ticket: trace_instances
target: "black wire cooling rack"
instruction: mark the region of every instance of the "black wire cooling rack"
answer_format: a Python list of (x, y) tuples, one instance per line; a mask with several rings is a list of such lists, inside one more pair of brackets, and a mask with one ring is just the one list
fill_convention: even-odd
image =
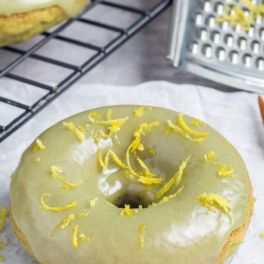
[[(34, 103), (28, 104), (16, 99), (7, 98), (0, 91), (0, 104), (5, 107), (10, 107), (18, 110), (18, 114), (10, 117), (5, 115), (6, 110), (0, 107), (0, 111), (5, 117), (4, 125), (0, 123), (0, 143), (15, 131), (79, 79), (106, 58), (135, 34), (166, 9), (171, 4), (172, 0), (148, 0), (153, 4), (146, 10), (142, 10), (129, 4), (125, 5), (123, 1), (112, 0), (114, 1), (94, 0), (81, 15), (76, 18), (69, 20), (52, 31), (45, 32), (34, 41), (32, 45), (29, 45), (24, 48), (20, 45), (0, 49), (0, 63), (4, 64), (0, 67), (0, 80), (7, 83), (11, 81), (16, 82), (18, 87), (21, 84), (30, 86), (33, 90), (40, 89), (43, 93), (35, 99)], [(26, 63), (29, 59), (36, 63), (43, 63), (48, 64), (51, 68), (55, 66), (67, 70), (68, 74), (64, 78), (53, 85), (48, 84), (38, 79), (34, 79), (31, 75), (16, 74), (16, 68), (23, 68)], [(71, 54), (73, 54), (75, 48), (81, 48), (91, 51), (82, 63), (70, 63), (63, 59), (57, 59), (51, 54), (38, 52), (54, 40), (59, 41), (61, 46), (66, 43), (70, 45)], [(102, 45), (95, 44), (78, 37), (64, 35), (63, 33), (77, 23), (82, 24), (83, 27), (92, 26), (102, 30), (106, 33), (111, 32), (116, 35), (106, 43)], [(124, 27), (105, 22), (100, 17), (96, 19), (88, 17), (96, 8), (104, 6), (104, 14), (108, 16), (115, 16), (114, 11), (122, 12), (122, 15), (129, 14), (135, 15), (136, 19)], [(9, 53), (8, 58), (13, 58), (5, 63), (4, 57), (1, 52), (5, 52)], [(31, 68), (36, 66), (32, 62)]]

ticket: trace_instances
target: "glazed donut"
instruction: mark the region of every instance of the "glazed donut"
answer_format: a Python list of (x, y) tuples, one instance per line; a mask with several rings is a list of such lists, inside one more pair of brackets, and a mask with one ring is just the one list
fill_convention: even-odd
[(0, 47), (13, 44), (24, 42), (30, 39), (36, 35), (52, 27), (66, 19), (74, 16), (80, 13), (88, 3), (88, 0), (37, 0), (33, 1), (21, 0), (11, 0), (13, 1), (0, 0)]
[(176, 264), (216, 264), (223, 263), (243, 240), (252, 214), (253, 206), (252, 189), (246, 168), (237, 151), (215, 130), (198, 119), (165, 109), (145, 106), (115, 106), (95, 109), (78, 114), (56, 124), (41, 135), (24, 153), (18, 167), (12, 176), (11, 189), (11, 221), (14, 232), (27, 252), (41, 264), (84, 264), (88, 263), (105, 264)]

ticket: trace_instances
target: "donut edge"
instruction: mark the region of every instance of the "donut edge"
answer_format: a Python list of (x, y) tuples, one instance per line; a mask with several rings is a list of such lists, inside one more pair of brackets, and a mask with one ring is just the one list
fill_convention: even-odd
[[(248, 209), (246, 218), (244, 224), (240, 227), (232, 231), (232, 232), (228, 240), (224, 246), (219, 257), (218, 258), (217, 262), (214, 264), (223, 264), (233, 253), (237, 248), (243, 241), (247, 231), (253, 213), (254, 205), (253, 189), (252, 185), (249, 180), (250, 190), (248, 200)], [(28, 242), (26, 237), (17, 225), (12, 215), (12, 210), (10, 216), (10, 221), (12, 230), (18, 239), (20, 243), (26, 252), (38, 263), (40, 263), (34, 255), (32, 250)]]
[(11, 210), (10, 218), (10, 222), (11, 228), (16, 237), (20, 243), (23, 249), (38, 263), (40, 263), (36, 258), (34, 255), (32, 250), (27, 240), (25, 235), (24, 234), (19, 228), (16, 223), (12, 215), (12, 211)]
[(215, 264), (222, 264), (230, 257), (231, 257), (234, 252), (241, 243), (243, 243), (244, 239), (250, 223), (253, 214), (254, 208), (254, 204), (253, 187), (248, 175), (249, 192), (248, 201), (248, 208), (246, 217), (244, 222), (242, 226), (232, 231), (218, 258)]

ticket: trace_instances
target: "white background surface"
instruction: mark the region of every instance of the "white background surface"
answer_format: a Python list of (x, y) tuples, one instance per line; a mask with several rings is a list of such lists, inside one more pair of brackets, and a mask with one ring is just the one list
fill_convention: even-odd
[[(152, 82), (133, 87), (129, 86), (83, 85), (78, 85), (69, 90), (43, 111), (0, 145), (0, 204), (9, 205), (9, 188), (10, 176), (16, 167), (20, 157), (25, 148), (44, 130), (59, 120), (68, 116), (87, 109), (106, 105), (121, 104), (144, 104), (165, 107), (199, 117), (220, 131), (238, 150), (244, 159), (248, 168), (253, 183), (255, 196), (257, 200), (253, 219), (244, 244), (242, 244), (231, 263), (236, 264), (264, 264), (263, 250), (264, 246), (264, 240), (259, 237), (259, 233), (264, 231), (264, 191), (264, 161), (264, 132), (257, 106), (257, 99), (256, 95), (242, 92), (230, 94), (203, 87), (188, 85), (181, 86), (165, 82)], [(10, 242), (8, 246), (2, 253), (6, 256), (8, 264), (18, 263), (23, 264), (31, 263), (31, 259), (25, 254), (12, 234), (8, 225), (4, 233), (9, 238)]]

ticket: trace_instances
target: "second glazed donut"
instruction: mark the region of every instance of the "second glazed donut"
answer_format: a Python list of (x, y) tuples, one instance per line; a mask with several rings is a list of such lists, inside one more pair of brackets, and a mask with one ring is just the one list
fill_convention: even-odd
[(46, 30), (68, 18), (76, 15), (80, 13), (88, 3), (88, 0), (55, 0), (39, 1), (37, 0), (33, 2), (24, 0), (14, 0), (10, 1), (0, 0), (0, 47), (3, 46), (19, 43), (29, 40), (34, 36)]

